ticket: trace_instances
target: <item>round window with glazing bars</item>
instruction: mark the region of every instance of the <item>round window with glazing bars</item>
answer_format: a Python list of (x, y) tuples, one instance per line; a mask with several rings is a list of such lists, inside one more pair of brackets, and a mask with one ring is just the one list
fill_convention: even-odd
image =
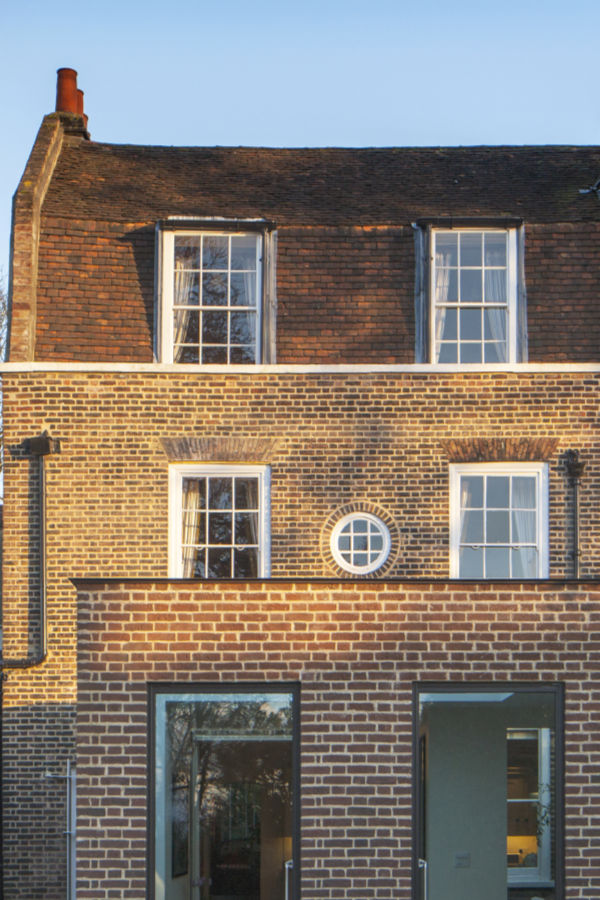
[(388, 528), (377, 516), (363, 512), (355, 512), (345, 516), (338, 521), (332, 531), (330, 545), (333, 556), (337, 564), (346, 571), (355, 574), (368, 574), (375, 571), (385, 563), (389, 554), (391, 542)]

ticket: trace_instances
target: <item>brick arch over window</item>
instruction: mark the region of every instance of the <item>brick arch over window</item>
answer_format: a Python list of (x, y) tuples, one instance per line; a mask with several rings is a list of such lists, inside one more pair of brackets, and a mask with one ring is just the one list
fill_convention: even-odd
[(474, 438), (443, 440), (441, 445), (451, 463), (468, 462), (547, 461), (555, 454), (559, 439), (546, 437), (530, 438)]
[(162, 438), (160, 443), (170, 462), (196, 461), (215, 462), (247, 462), (266, 463), (271, 461), (277, 448), (277, 440), (243, 437), (188, 437), (183, 436), (172, 438)]

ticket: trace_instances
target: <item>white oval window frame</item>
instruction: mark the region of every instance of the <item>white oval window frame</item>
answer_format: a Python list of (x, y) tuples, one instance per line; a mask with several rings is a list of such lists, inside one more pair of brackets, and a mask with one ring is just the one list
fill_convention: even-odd
[[(369, 574), (376, 571), (386, 563), (391, 549), (391, 535), (388, 527), (380, 518), (370, 513), (362, 511), (355, 511), (344, 516), (336, 523), (331, 533), (330, 542), (330, 549), (334, 559), (338, 566), (349, 573), (362, 575)], [(342, 530), (350, 521), (365, 520), (374, 524), (383, 537), (383, 547), (374, 561), (364, 566), (357, 566), (350, 563), (342, 556), (337, 543)]]

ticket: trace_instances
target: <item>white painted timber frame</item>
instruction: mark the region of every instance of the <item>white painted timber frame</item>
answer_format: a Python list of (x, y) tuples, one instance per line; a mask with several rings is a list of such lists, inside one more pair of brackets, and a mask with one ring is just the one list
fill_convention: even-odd
[[(336, 523), (332, 531), (330, 541), (330, 548), (335, 561), (343, 570), (355, 574), (369, 574), (376, 571), (384, 565), (389, 555), (391, 547), (391, 539), (389, 529), (383, 521), (371, 513), (359, 511), (355, 511), (344, 516)], [(376, 556), (365, 565), (357, 565), (346, 560), (339, 546), (339, 542), (343, 529), (351, 523), (362, 520), (368, 522), (368, 549), (365, 551), (370, 558), (373, 553), (370, 547), (370, 530), (373, 526), (382, 539), (382, 546)], [(353, 559), (356, 552), (361, 552), (354, 549), (351, 537), (349, 552)]]
[[(433, 227), (431, 231), (429, 263), (429, 295), (430, 299), (429, 322), (429, 343), (431, 364), (436, 365), (437, 344), (436, 337), (436, 309), (447, 304), (436, 304), (436, 275), (435, 256), (436, 236), (442, 234), (454, 234), (471, 233), (475, 234), (500, 233), (507, 236), (507, 342), (507, 363), (482, 364), (452, 364), (462, 369), (468, 366), (477, 365), (484, 369), (498, 365), (515, 364), (517, 359), (517, 307), (518, 287), (517, 227), (459, 227), (453, 228)], [(486, 309), (483, 302), (474, 304), (457, 304), (457, 309)]]
[[(460, 496), (462, 475), (527, 475), (536, 477), (536, 525), (538, 570), (535, 577), (542, 579), (549, 578), (549, 533), (548, 464), (544, 462), (483, 462), (477, 463), (451, 464), (449, 473), (450, 489), (450, 578), (459, 578), (459, 555), (461, 522), (460, 518), (461, 508)], [(502, 580), (502, 578), (495, 577), (490, 580)]]
[(265, 578), (270, 576), (270, 467), (265, 465), (227, 464), (214, 464), (194, 462), (174, 463), (169, 466), (169, 578), (183, 578), (183, 563), (181, 550), (183, 541), (182, 528), (182, 489), (184, 477), (224, 477), (231, 478), (237, 476), (256, 477), (258, 481), (259, 507), (258, 526), (258, 577)]
[[(258, 230), (230, 230), (202, 228), (189, 226), (191, 228), (160, 229), (160, 239), (159, 250), (160, 262), (159, 269), (160, 287), (157, 307), (160, 339), (158, 343), (160, 362), (181, 365), (174, 360), (174, 257), (176, 236), (183, 235), (200, 238), (204, 236), (219, 237), (246, 237), (251, 236), (257, 240), (256, 287), (256, 305), (255, 309), (256, 317), (255, 335), (256, 363), (260, 362), (263, 358), (262, 336), (263, 332), (264, 289), (263, 278), (263, 262), (265, 250), (265, 236)], [(199, 347), (202, 347), (201, 332), (199, 338)], [(226, 273), (229, 281), (231, 270)], [(200, 270), (200, 282), (202, 282), (202, 270)], [(225, 308), (215, 306), (215, 310)], [(229, 304), (229, 288), (227, 294)], [(242, 306), (241, 312), (247, 308)], [(231, 347), (228, 340), (227, 347)]]

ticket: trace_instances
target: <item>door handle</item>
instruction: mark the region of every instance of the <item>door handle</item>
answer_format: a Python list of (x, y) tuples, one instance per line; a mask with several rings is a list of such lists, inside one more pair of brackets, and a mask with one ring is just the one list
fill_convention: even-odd
[(418, 867), (423, 873), (423, 891), (422, 900), (428, 900), (428, 865), (427, 860), (420, 858), (418, 860)]
[(285, 879), (285, 900), (290, 900), (290, 896), (289, 884), (290, 874), (293, 869), (293, 858), (284, 863)]

